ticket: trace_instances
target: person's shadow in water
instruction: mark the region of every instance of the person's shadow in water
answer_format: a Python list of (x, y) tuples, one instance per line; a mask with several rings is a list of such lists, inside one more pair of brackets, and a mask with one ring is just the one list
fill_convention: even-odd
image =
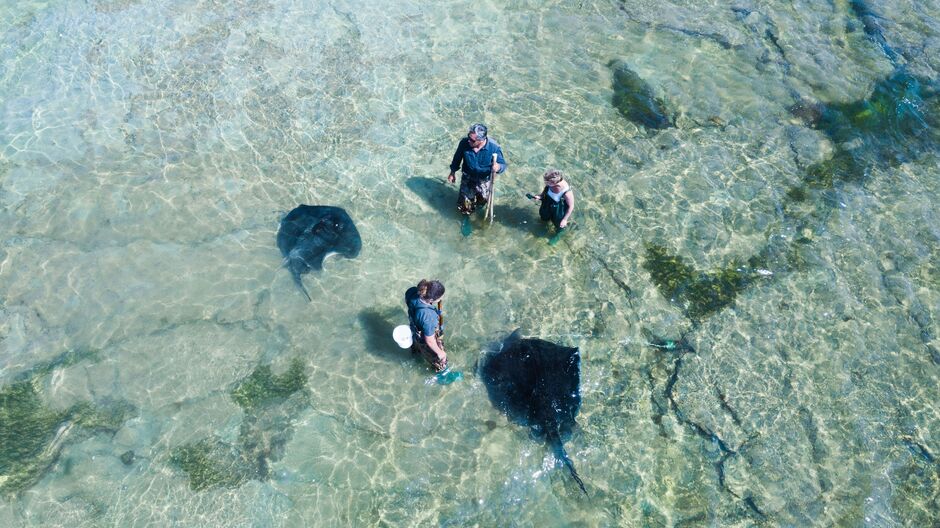
[(437, 211), (442, 216), (458, 220), (456, 212), (456, 200), (458, 190), (456, 186), (448, 185), (445, 180), (439, 178), (411, 177), (405, 181), (405, 186), (426, 203)]
[[(500, 196), (497, 194), (497, 203), (493, 205), (494, 222), (510, 227), (534, 236), (544, 236), (547, 232), (545, 224), (540, 221), (538, 214), (538, 206), (534, 205), (530, 207), (521, 207), (510, 205), (500, 205), (499, 200)], [(506, 200), (517, 200), (516, 196), (505, 197)]]
[[(450, 185), (440, 178), (411, 177), (405, 181), (406, 186), (427, 204), (436, 210), (441, 216), (459, 221), (459, 216), (456, 212), (456, 204), (458, 189), (457, 185)], [(502, 194), (497, 186), (496, 202), (494, 206), (494, 222), (510, 227), (535, 236), (543, 236), (546, 232), (546, 228), (539, 219), (537, 205), (525, 207), (499, 203), (501, 199), (505, 201), (526, 200), (513, 194)], [(473, 215), (473, 223), (478, 224), (483, 221), (483, 214), (486, 208), (482, 207)]]
[(366, 347), (369, 352), (378, 357), (390, 361), (399, 361), (411, 358), (420, 364), (420, 359), (412, 354), (409, 349), (401, 349), (393, 339), (393, 330), (398, 325), (390, 321), (403, 320), (404, 313), (403, 309), (386, 308), (382, 309), (370, 308), (359, 312), (358, 319), (363, 329)]

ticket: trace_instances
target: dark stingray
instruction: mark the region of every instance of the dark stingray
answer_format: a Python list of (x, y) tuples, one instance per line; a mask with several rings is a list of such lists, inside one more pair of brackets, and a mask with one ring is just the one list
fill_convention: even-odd
[(499, 351), (485, 355), (480, 362), (479, 373), (486, 387), (491, 402), (513, 422), (530, 428), (532, 436), (547, 443), (553, 450), (557, 458), (563, 462), (583, 492), (587, 493), (584, 486), (562, 444), (570, 438), (581, 403), (580, 386), (580, 357), (578, 348), (565, 347), (539, 339), (523, 339), (517, 330), (503, 342)]
[(332, 206), (311, 206), (302, 204), (291, 211), (282, 219), (277, 236), (277, 244), (284, 258), (284, 266), (290, 270), (296, 283), (309, 301), (311, 299), (301, 280), (301, 275), (311, 270), (321, 270), (324, 257), (335, 252), (347, 258), (355, 258), (361, 250), (361, 238), (352, 220), (344, 209)]

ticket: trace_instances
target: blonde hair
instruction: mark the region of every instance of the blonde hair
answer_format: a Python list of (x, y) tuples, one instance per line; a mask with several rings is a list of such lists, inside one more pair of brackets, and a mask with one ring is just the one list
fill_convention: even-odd
[(543, 181), (547, 184), (557, 184), (564, 181), (564, 177), (561, 171), (554, 169), (550, 169), (543, 174)]

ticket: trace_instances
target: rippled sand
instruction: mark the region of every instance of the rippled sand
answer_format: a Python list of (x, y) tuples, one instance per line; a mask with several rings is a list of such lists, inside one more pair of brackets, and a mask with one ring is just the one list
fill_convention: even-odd
[[(20, 421), (2, 415), (0, 526), (931, 526), (940, 523), (940, 246), (937, 79), (940, 68), (940, 6), (935, 2), (725, 3), (675, 2), (364, 2), (202, 1), (13, 2), (0, 8), (0, 380), (4, 409), (30, 408)], [(568, 451), (588, 489), (586, 499), (547, 449), (493, 408), (473, 370), (479, 355), (519, 326), (529, 335), (581, 347), (583, 406)], [(355, 219), (364, 244), (358, 259), (329, 258), (322, 273), (304, 276), (311, 303), (296, 289), (274, 242), (280, 218), (298, 203), (340, 205)], [(496, 186), (495, 224), (462, 238), (446, 167), (467, 124), (485, 121), (512, 165)], [(425, 276), (445, 281), (448, 354), (467, 376), (450, 387), (424, 385), (430, 371), (391, 341), (391, 328), (406, 321), (402, 292)], [(923, 99), (871, 110), (899, 116), (902, 106), (926, 124), (913, 135), (865, 131), (846, 142), (806, 118), (809, 111), (869, 99), (874, 87), (900, 70), (921, 81)], [(552, 248), (525, 193), (536, 191), (549, 166), (568, 174), (578, 200), (573, 231)], [(674, 127), (651, 131), (628, 120), (612, 104), (611, 60), (626, 63), (660, 99)], [(649, 247), (660, 247), (698, 277), (748, 279), (710, 309), (697, 312), (686, 282), (671, 299), (655, 278)], [(262, 365), (282, 374), (299, 357), (306, 388), (248, 409), (231, 396)], [(180, 449), (210, 443), (218, 482), (203, 486), (179, 465)], [(805, 183), (813, 167), (846, 152), (865, 163), (861, 178)], [(684, 341), (677, 351), (648, 346), (656, 338)], [(11, 456), (10, 445), (28, 445), (38, 437), (34, 454)], [(845, 114), (864, 126), (867, 113)]]

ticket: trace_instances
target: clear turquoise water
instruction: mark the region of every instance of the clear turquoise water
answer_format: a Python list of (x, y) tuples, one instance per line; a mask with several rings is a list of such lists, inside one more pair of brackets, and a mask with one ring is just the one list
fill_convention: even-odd
[[(27, 379), (47, 413), (88, 402), (96, 409), (125, 408), (118, 422), (96, 428), (74, 416), (56, 423), (35, 453), (0, 466), (0, 526), (933, 526), (940, 522), (940, 340), (940, 237), (937, 129), (893, 144), (889, 130), (839, 143), (789, 111), (800, 99), (835, 105), (868, 98), (874, 86), (900, 68), (930, 84), (940, 71), (940, 4), (869, 1), (886, 42), (872, 39), (851, 2), (726, 4), (691, 2), (272, 2), (14, 2), (0, 7), (0, 383), (5, 391)], [(588, 488), (585, 499), (548, 450), (494, 410), (472, 368), (481, 353), (516, 328), (581, 348), (583, 406), (568, 451)], [(299, 203), (339, 205), (353, 216), (364, 241), (359, 259), (329, 259), (323, 272), (303, 279), (314, 300), (307, 304), (283, 268), (274, 240), (280, 216)], [(666, 298), (645, 267), (648, 244), (660, 245), (697, 270), (716, 270), (776, 247), (796, 256), (739, 292), (733, 303), (693, 323), (681, 301)], [(512, 165), (497, 187), (496, 223), (464, 240), (453, 207), (456, 190), (443, 182), (456, 140), (476, 121), (486, 122)], [(430, 372), (394, 345), (389, 330), (405, 321), (402, 292), (424, 276), (445, 281), (449, 355), (468, 374), (448, 388), (423, 384)], [(172, 456), (182, 447), (208, 439), (266, 458), (264, 476), (198, 490)], [(555, 248), (548, 246), (524, 193), (538, 190), (540, 174), (551, 165), (567, 173), (577, 194), (576, 229)], [(611, 104), (612, 59), (627, 63), (664, 102), (677, 127), (650, 132), (624, 119)], [(304, 393), (255, 413), (240, 408), (230, 393), (261, 364), (280, 372), (299, 357), (308, 377)], [(864, 178), (813, 192), (797, 205), (786, 193), (841, 148), (875, 153)], [(647, 333), (688, 340), (695, 353), (669, 353), (646, 345)], [(25, 445), (33, 430), (0, 431)]]

